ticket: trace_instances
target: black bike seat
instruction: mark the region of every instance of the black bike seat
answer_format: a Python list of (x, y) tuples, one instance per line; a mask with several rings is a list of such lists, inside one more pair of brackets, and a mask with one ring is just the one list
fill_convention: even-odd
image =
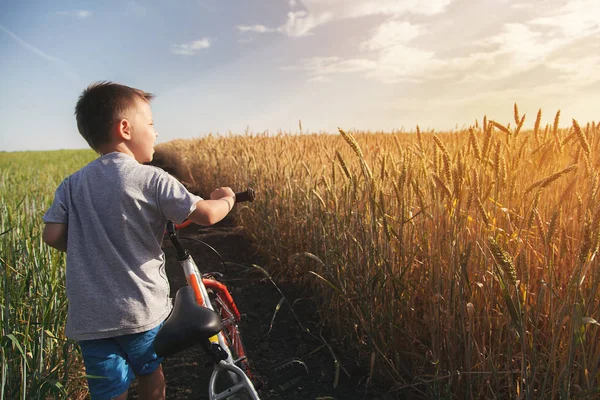
[(184, 286), (177, 291), (173, 309), (171, 313), (157, 334), (153, 343), (157, 355), (163, 357), (172, 355), (204, 341), (221, 331), (223, 328), (221, 317), (214, 311), (199, 305), (195, 299), (193, 289), (189, 286)]

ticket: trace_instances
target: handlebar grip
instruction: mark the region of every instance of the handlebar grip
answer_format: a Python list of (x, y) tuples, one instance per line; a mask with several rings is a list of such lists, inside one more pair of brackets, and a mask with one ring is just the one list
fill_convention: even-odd
[(255, 193), (254, 189), (250, 188), (249, 187), (246, 191), (240, 192), (235, 194), (236, 203), (243, 202), (252, 202), (254, 201), (256, 196)]

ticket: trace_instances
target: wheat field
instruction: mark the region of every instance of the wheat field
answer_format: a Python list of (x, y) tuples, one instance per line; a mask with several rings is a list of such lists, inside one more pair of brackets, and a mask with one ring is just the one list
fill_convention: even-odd
[[(265, 266), (276, 279), (293, 281), (306, 286), (318, 305), (317, 313), (338, 345), (331, 350), (351, 353), (368, 372), (363, 384), (387, 384), (402, 397), (446, 399), (562, 399), (599, 397), (598, 285), (600, 281), (597, 257), (600, 240), (600, 208), (597, 204), (600, 181), (600, 134), (598, 124), (569, 121), (568, 128), (560, 128), (560, 112), (547, 117), (537, 112), (533, 129), (523, 130), (525, 118), (514, 105), (514, 120), (509, 123), (484, 118), (468, 129), (446, 132), (416, 131), (401, 133), (344, 131), (328, 134), (250, 134), (174, 141), (157, 146), (157, 158), (171, 166), (186, 186), (205, 196), (215, 187), (226, 185), (239, 191), (252, 186), (259, 193), (255, 203), (236, 207), (236, 217), (270, 262)], [(79, 398), (86, 394), (79, 356), (63, 334), (66, 303), (64, 292), (64, 256), (41, 243), (42, 217), (60, 180), (95, 157), (92, 151), (0, 154), (0, 260), (3, 270), (1, 398)]]
[(228, 136), (176, 141), (160, 145), (158, 153), (173, 166), (188, 186), (205, 195), (215, 186), (252, 187), (260, 193), (252, 207), (241, 206), (237, 216), (270, 261), (269, 269), (277, 278), (297, 281), (309, 287), (316, 298), (322, 320), (341, 343), (356, 352), (358, 361), (371, 371), (365, 382), (390, 382), (395, 392), (425, 398), (496, 398), (521, 399), (595, 397), (599, 392), (598, 289), (600, 274), (596, 258), (600, 240), (599, 178), (600, 132), (595, 122), (582, 125), (572, 119), (569, 128), (560, 128), (560, 111), (550, 117), (550, 123), (542, 123), (542, 109), (537, 113), (533, 130), (522, 130), (525, 118), (514, 105), (514, 121), (504, 123), (485, 118), (465, 130), (443, 133), (414, 131), (409, 133), (347, 132), (340, 128), (339, 134), (265, 135)]

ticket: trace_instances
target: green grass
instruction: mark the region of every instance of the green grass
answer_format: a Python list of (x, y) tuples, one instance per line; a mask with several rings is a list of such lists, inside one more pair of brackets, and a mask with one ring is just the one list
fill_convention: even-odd
[(81, 380), (75, 378), (81, 375), (81, 363), (71, 343), (65, 338), (63, 333), (67, 308), (64, 286), (65, 262), (64, 254), (50, 248), (43, 243), (41, 236), (43, 225), (42, 217), (52, 201), (55, 189), (63, 179), (96, 157), (92, 150), (63, 150), (47, 152), (32, 152), (0, 153), (0, 275), (0, 290), (2, 297), (0, 322), (2, 333), (0, 350), (1, 366), (0, 399), (75, 398), (82, 392)]

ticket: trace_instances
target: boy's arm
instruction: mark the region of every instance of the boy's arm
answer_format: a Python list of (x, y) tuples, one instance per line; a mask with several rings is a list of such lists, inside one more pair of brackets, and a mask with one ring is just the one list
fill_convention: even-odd
[(229, 212), (235, 201), (234, 197), (228, 197), (215, 200), (202, 200), (196, 203), (196, 209), (187, 218), (198, 225), (210, 226), (222, 220)]
[(187, 218), (196, 224), (208, 226), (212, 225), (222, 220), (230, 211), (235, 203), (235, 193), (229, 188), (218, 188), (210, 194), (211, 200), (201, 200), (196, 203), (196, 209)]
[(43, 233), (42, 237), (45, 243), (52, 247), (64, 252), (66, 252), (67, 248), (67, 224), (59, 223), (46, 223)]

